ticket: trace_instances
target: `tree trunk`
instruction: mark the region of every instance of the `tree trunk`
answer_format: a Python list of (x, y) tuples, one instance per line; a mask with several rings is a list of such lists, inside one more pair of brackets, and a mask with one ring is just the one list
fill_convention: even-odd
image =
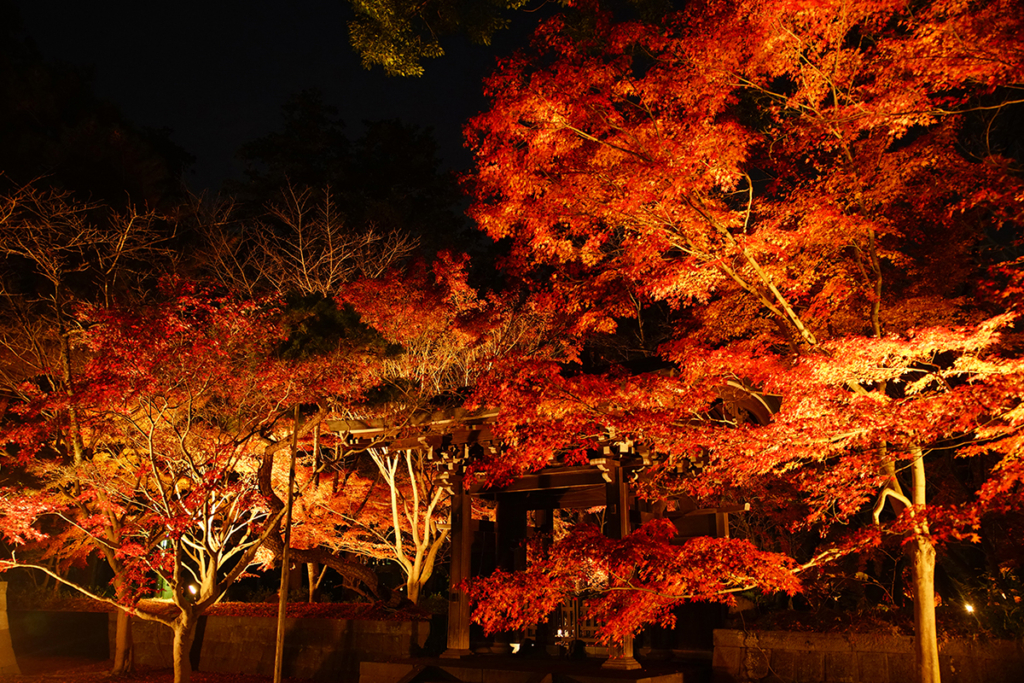
[[(913, 565), (915, 628), (915, 657), (921, 683), (940, 683), (940, 672), (938, 654), (934, 593), (935, 549), (930, 537), (927, 519), (922, 519), (915, 524), (914, 537), (909, 551)], [(922, 510), (926, 505), (926, 477), (923, 453), (921, 447), (914, 444), (911, 448), (913, 481), (913, 502), (915, 510)]]
[(319, 574), (320, 570), (318, 562), (306, 562), (308, 582), (308, 603), (315, 603), (318, 593)]
[(115, 650), (111, 675), (125, 675), (134, 672), (134, 654), (131, 617), (125, 610), (118, 610), (116, 619), (115, 642)]
[(418, 605), (424, 587), (433, 575), (433, 569), (436, 563), (436, 556), (442, 543), (446, 536), (446, 532), (434, 539), (426, 553), (424, 559), (419, 559), (423, 552), (423, 548), (417, 549), (417, 558), (407, 578), (407, 598), (414, 604)]
[(940, 683), (940, 674), (937, 639), (934, 592), (935, 550), (929, 538), (919, 535), (914, 540), (910, 550), (913, 562), (915, 629), (915, 655), (921, 683)]
[[(125, 610), (118, 610), (116, 619), (115, 636), (115, 649), (111, 674), (116, 675), (128, 674), (134, 672), (134, 660), (131, 616)], [(106, 553), (108, 563), (115, 574), (112, 583), (118, 593), (124, 584), (123, 569), (112, 553)]]
[(410, 576), (407, 581), (407, 599), (414, 604), (418, 605), (420, 591), (422, 586), (421, 581), (417, 578)]
[(289, 559), (293, 506), (298, 432), (300, 417), (300, 406), (298, 402), (294, 407), (294, 418), (290, 454), (290, 461), (288, 487), (284, 525), (284, 546), (281, 558), (281, 576), (276, 638), (275, 662), (273, 679), (274, 683), (280, 683), (283, 673), (283, 657), (285, 622), (290, 584), (289, 579), (290, 563)]
[(174, 683), (190, 683), (192, 671), (190, 657), (190, 653), (197, 622), (196, 617), (186, 619), (183, 615), (175, 620), (173, 630), (174, 634), (172, 655), (174, 671)]

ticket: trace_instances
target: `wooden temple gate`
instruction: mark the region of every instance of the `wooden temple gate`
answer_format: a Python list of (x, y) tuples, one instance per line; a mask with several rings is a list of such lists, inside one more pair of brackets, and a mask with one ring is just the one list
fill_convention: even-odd
[[(604, 531), (610, 538), (622, 538), (644, 521), (664, 516), (672, 520), (683, 538), (704, 535), (729, 536), (728, 514), (746, 509), (738, 506), (701, 510), (686, 499), (674, 499), (671, 506), (655, 505), (636, 497), (630, 485), (651, 462), (649, 452), (629, 441), (605, 440), (586, 466), (565, 466), (554, 459), (541, 471), (521, 477), (503, 488), (485, 489), (476, 478), (466, 485), (465, 464), (478, 453), (501, 448), (490, 429), (497, 416), (497, 410), (470, 412), (460, 410), (447, 413), (419, 414), (399, 426), (389, 426), (377, 421), (338, 420), (329, 422), (330, 428), (344, 439), (349, 453), (373, 447), (428, 450), (434, 459), (449, 492), (451, 516), (450, 538), (451, 546), (447, 647), (441, 657), (460, 658), (484, 651), (499, 654), (513, 652), (512, 633), (497, 634), (491, 644), (473, 648), (471, 641), (470, 606), (467, 596), (457, 588), (463, 579), (499, 568), (507, 570), (526, 569), (524, 542), (533, 533), (552, 533), (556, 509), (584, 510), (604, 506)], [(594, 646), (597, 625), (586, 620), (585, 604), (572, 599), (546, 622), (517, 637), (530, 639), (539, 648), (557, 652), (559, 641), (584, 648), (593, 655), (606, 655), (606, 668), (633, 669), (641, 667), (635, 658), (633, 638), (603, 652)], [(690, 654), (704, 647), (671, 642), (671, 635), (662, 634), (661, 643), (647, 644), (647, 654), (670, 656), (672, 652)], [(474, 497), (496, 504), (496, 519), (493, 525), (472, 518)], [(708, 651), (713, 624), (706, 625)], [(721, 613), (716, 605), (710, 613)], [(708, 619), (708, 609), (700, 619)]]

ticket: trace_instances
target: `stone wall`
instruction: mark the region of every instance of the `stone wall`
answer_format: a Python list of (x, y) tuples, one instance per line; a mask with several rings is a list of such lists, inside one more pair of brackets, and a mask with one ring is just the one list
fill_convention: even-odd
[[(714, 630), (714, 683), (905, 683), (916, 679), (912, 637), (869, 634), (820, 634), (795, 632)], [(1024, 647), (1016, 641), (948, 641), (939, 645), (942, 683), (1019, 683), (1024, 669)]]
[(7, 582), (0, 582), (0, 675), (20, 675), (20, 669), (16, 660), (13, 649), (7, 611)]
[[(419, 653), (425, 644), (430, 630), (429, 621), (379, 621), (289, 618), (285, 620), (283, 676), (324, 680), (358, 680), (360, 660), (384, 660), (408, 657)], [(274, 669), (277, 619), (269, 617), (235, 617), (207, 616), (201, 618), (191, 653), (193, 668), (198, 671), (272, 676)], [(133, 629), (136, 663), (149, 666), (172, 667), (172, 631), (159, 623), (134, 619)], [(112, 639), (114, 620), (111, 614), (110, 633)]]

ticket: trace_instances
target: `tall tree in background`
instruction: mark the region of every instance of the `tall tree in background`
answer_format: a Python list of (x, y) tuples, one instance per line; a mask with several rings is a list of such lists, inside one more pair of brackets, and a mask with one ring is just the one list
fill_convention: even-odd
[(420, 246), (416, 237), (400, 229), (380, 229), (373, 225), (354, 226), (344, 213), (344, 200), (327, 187), (319, 190), (286, 185), (275, 200), (266, 202), (264, 216), (257, 218), (241, 219), (232, 215), (232, 206), (196, 209), (203, 248), (195, 259), (195, 266), (203, 273), (229, 290), (253, 297), (276, 291), (322, 303), (327, 301), (345, 284), (358, 277), (376, 277), (407, 258)]
[[(933, 578), (936, 543), (975, 532), (981, 513), (1004, 506), (985, 492), (1016, 490), (1022, 386), (1019, 350), (1008, 333), (1015, 296), (991, 297), (979, 286), (991, 258), (1008, 252), (982, 252), (985, 243), (1018, 240), (1023, 189), (1004, 125), (1020, 108), (1019, 88), (1024, 79), (1020, 2), (990, 2), (967, 9), (957, 3), (763, 2), (694, 3), (656, 28), (637, 22), (618, 23), (599, 11), (590, 33), (570, 32), (557, 18), (537, 30), (533, 53), (505, 60), (487, 86), (494, 105), (467, 128), (477, 155), (472, 214), (491, 237), (510, 243), (508, 263), (571, 332), (563, 360), (578, 360), (587, 336), (609, 332), (641, 310), (665, 304), (674, 336), (658, 353), (679, 368), (676, 376), (612, 374), (565, 377), (551, 364), (508, 365), (482, 388), (501, 404), (505, 434), (526, 444), (518, 467), (539, 467), (551, 447), (581, 454), (594, 434), (609, 432), (650, 444), (667, 460), (651, 474), (657, 486), (702, 497), (770, 495), (769, 481), (802, 492), (801, 520), (824, 529), (861, 511), (894, 500), (897, 519), (884, 528), (903, 539), (913, 560), (921, 681), (938, 680)], [(927, 504), (925, 464), (945, 455), (939, 445), (983, 460), (987, 480), (958, 506)], [(710, 418), (719, 387), (730, 383), (783, 395), (782, 409), (768, 429)], [(646, 610), (623, 611), (622, 634), (661, 614), (687, 591), (668, 587)], [(700, 462), (704, 474), (685, 479), (671, 473)]]
[[(490, 45), (495, 34), (510, 27), (515, 11), (533, 13), (543, 9), (547, 3), (531, 3), (527, 0), (482, 0), (475, 2), (460, 0), (348, 0), (356, 16), (348, 25), (350, 44), (361, 57), (363, 67), (369, 69), (380, 65), (387, 76), (416, 77), (424, 74), (423, 60), (441, 57), (445, 54), (441, 41), (455, 35), (461, 35), (476, 45)], [(619, 10), (626, 8), (648, 21), (660, 19), (671, 7), (671, 0), (627, 0), (615, 3)], [(557, 5), (565, 14), (574, 15), (573, 20), (587, 22), (593, 8), (590, 3), (558, 0)]]
[[(282, 291), (288, 298), (288, 315), (293, 329), (283, 353), (304, 358), (336, 358), (338, 335), (360, 334), (368, 349), (380, 341), (348, 306), (335, 307), (332, 297), (354, 279), (380, 278), (403, 263), (417, 250), (432, 249), (452, 238), (461, 226), (450, 209), (455, 199), (453, 180), (439, 172), (435, 145), (429, 133), (394, 121), (367, 123), (365, 135), (350, 145), (335, 111), (313, 90), (295, 95), (284, 107), (284, 128), (244, 146), (240, 154), (246, 162), (248, 181), (236, 188), (243, 200), (259, 204), (199, 211), (204, 246), (196, 266), (230, 290), (254, 297), (269, 291)], [(312, 572), (317, 566), (346, 567), (344, 553), (362, 550), (331, 538), (334, 522), (305, 513), (292, 557), (309, 564)], [(284, 505), (272, 461), (267, 461), (261, 472), (262, 489), (274, 505)], [(337, 414), (337, 405), (349, 406), (326, 390), (316, 398), (318, 427), (326, 414)], [(316, 495), (337, 502), (354, 498), (358, 490), (336, 491), (318, 486)], [(267, 545), (277, 553), (283, 546), (283, 540), (272, 535)]]
[(113, 104), (96, 99), (88, 76), (68, 66), (47, 63), (22, 32), (19, 11), (7, 0), (0, 3), (0, 175), (16, 187), (45, 178), (48, 185), (76, 194), (80, 200), (102, 202), (123, 211), (131, 205), (165, 211), (184, 197), (183, 173), (195, 159), (171, 141), (168, 130), (138, 129), (127, 122)]
[(483, 2), (467, 3), (456, 0), (434, 0), (424, 3), (410, 2), (406, 0), (349, 0), (356, 17), (348, 25), (351, 46), (360, 55), (364, 69), (380, 65), (388, 76), (419, 76), (423, 74), (422, 60), (444, 56), (439, 37), (461, 32), (478, 44), (487, 45), (496, 31), (507, 28), (509, 21), (505, 15), (510, 10), (518, 9), (527, 4), (525, 0), (487, 0)]
[(245, 181), (230, 189), (244, 201), (261, 203), (274, 197), (286, 186), (318, 188), (328, 186), (342, 188), (354, 180), (348, 160), (351, 145), (344, 131), (345, 125), (338, 117), (338, 110), (325, 102), (319, 90), (304, 90), (291, 96), (281, 107), (282, 128), (243, 145), (237, 155), (244, 165)]
[(462, 198), (453, 173), (442, 170), (433, 130), (405, 123), (399, 120), (364, 121), (364, 131), (353, 143), (351, 164), (358, 181), (345, 188), (349, 206), (347, 212), (351, 220), (385, 231), (401, 231), (417, 237), (430, 254), (439, 250), (465, 248), (467, 240), (472, 238), (460, 205)]
[(395, 120), (363, 121), (360, 136), (350, 141), (336, 109), (324, 101), (320, 91), (308, 90), (293, 94), (282, 107), (282, 128), (243, 145), (238, 155), (245, 165), (245, 181), (228, 186), (240, 201), (237, 216), (262, 220), (261, 229), (273, 228), (275, 206), (287, 204), (295, 193), (314, 192), (330, 195), (337, 221), (354, 235), (370, 231), (382, 234), (399, 233), (417, 238), (424, 247), (433, 250), (453, 247), (465, 230), (465, 221), (456, 210), (460, 198), (454, 177), (442, 171), (432, 131)]
[[(444, 549), (448, 531), (440, 524), (447, 508), (446, 484), (437, 468), (441, 455), (416, 440), (424, 433), (424, 418), (439, 410), (460, 408), (474, 382), (506, 353), (528, 353), (542, 344), (537, 332), (544, 328), (530, 311), (517, 308), (514, 300), (496, 295), (481, 297), (467, 283), (467, 260), (442, 253), (430, 268), (420, 259), (405, 267), (393, 267), (381, 274), (369, 271), (372, 261), (362, 266), (368, 275), (347, 283), (338, 281), (337, 310), (327, 311), (318, 303), (307, 314), (290, 311), (295, 326), (284, 350), (309, 359), (330, 356), (330, 339), (343, 327), (359, 338), (362, 359), (366, 362), (365, 393), (346, 400), (343, 392), (325, 391), (316, 399), (320, 413), (311, 420), (320, 426), (303, 438), (304, 463), (321, 462), (331, 471), (325, 477), (317, 467), (303, 467), (298, 476), (311, 487), (297, 503), (293, 556), (316, 566), (333, 566), (333, 559), (351, 554), (395, 562), (405, 575), (406, 598), (417, 602)], [(264, 494), (280, 506), (282, 473), (267, 461), (261, 471)], [(359, 446), (337, 421), (363, 429), (368, 422), (381, 427), (381, 440)], [(341, 439), (324, 429), (324, 417), (335, 418), (333, 429), (342, 431)], [(280, 541), (270, 540), (275, 553)], [(281, 283), (293, 282), (282, 273)]]

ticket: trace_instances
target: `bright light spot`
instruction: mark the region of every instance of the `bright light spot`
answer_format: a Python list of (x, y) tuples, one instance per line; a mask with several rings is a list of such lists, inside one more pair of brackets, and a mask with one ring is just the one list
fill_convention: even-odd
[(974, 611), (974, 606), (969, 603), (965, 603), (965, 608), (968, 613), (973, 613)]
[(512, 654), (514, 654), (518, 653), (519, 649), (520, 649), (521, 645), (520, 643), (510, 643), (512, 650)]
[(188, 585), (188, 590), (192, 595), (196, 595), (198, 591), (198, 587), (193, 584)]

